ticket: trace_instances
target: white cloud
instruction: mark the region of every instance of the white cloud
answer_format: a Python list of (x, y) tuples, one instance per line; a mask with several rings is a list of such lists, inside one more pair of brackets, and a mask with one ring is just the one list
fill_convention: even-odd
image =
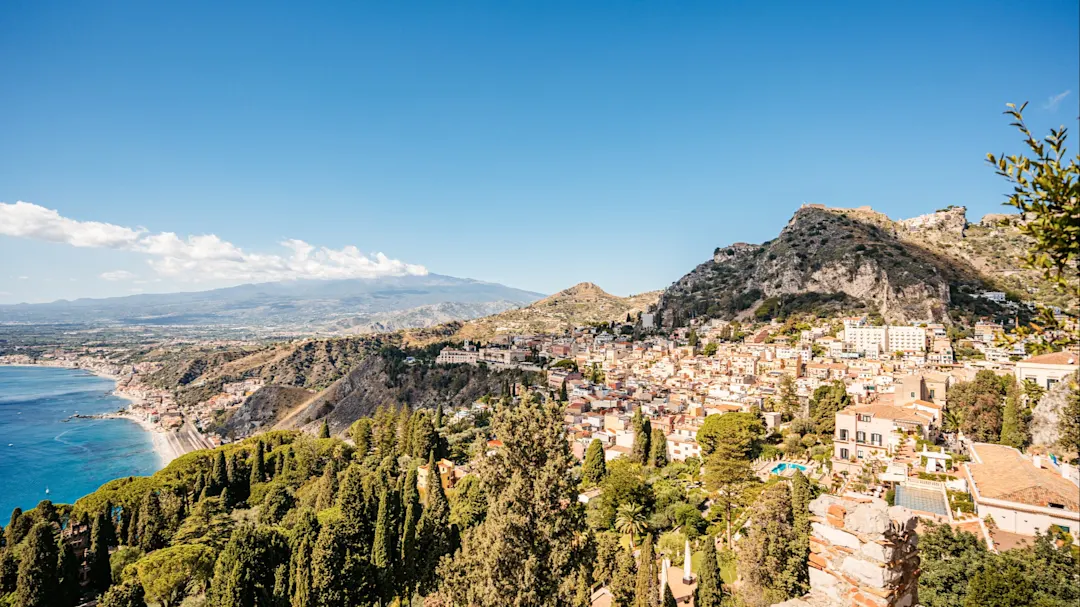
[(123, 281), (132, 279), (136, 276), (134, 273), (124, 270), (116, 270), (101, 273), (99, 277), (107, 281)]
[[(136, 229), (100, 222), (75, 220), (61, 216), (58, 212), (35, 204), (20, 201), (13, 204), (0, 203), (0, 235), (34, 239), (67, 244), (78, 247), (108, 248), (139, 253), (147, 256), (150, 267), (160, 275), (195, 282), (210, 280), (250, 281), (255, 282), (300, 279), (343, 279), (426, 274), (427, 270), (422, 266), (388, 258), (383, 253), (365, 254), (352, 245), (337, 249), (315, 246), (300, 240), (288, 239), (279, 243), (291, 252), (285, 255), (247, 252), (213, 234), (188, 236), (183, 238), (172, 232), (150, 233), (141, 227)], [(118, 280), (131, 278), (128, 274), (117, 271), (101, 274), (104, 280)]]
[(1053, 110), (1057, 109), (1057, 108), (1064, 99), (1070, 95), (1071, 90), (1067, 90), (1063, 92), (1056, 95), (1051, 96), (1044, 105), (1044, 109)]

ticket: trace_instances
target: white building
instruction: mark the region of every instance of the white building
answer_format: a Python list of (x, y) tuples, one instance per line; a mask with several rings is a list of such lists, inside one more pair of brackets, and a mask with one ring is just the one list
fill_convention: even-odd
[(1041, 387), (1048, 389), (1071, 374), (1076, 372), (1080, 367), (1076, 354), (1069, 352), (1056, 352), (1027, 358), (1016, 363), (1014, 371), (1016, 379), (1021, 385), (1027, 380), (1031, 380)]

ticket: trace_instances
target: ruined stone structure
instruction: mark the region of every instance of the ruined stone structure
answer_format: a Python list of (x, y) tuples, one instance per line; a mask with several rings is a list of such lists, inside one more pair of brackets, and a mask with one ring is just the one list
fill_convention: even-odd
[(812, 527), (809, 563), (811, 593), (805, 597), (784, 602), (773, 607), (913, 607), (917, 602), (917, 587), (919, 567), (915, 529), (917, 520), (908, 509), (900, 507), (888, 507), (884, 500), (823, 495), (810, 503)]

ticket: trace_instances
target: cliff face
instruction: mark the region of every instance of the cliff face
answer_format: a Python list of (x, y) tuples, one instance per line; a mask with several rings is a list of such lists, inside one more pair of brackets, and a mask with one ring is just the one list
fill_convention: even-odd
[(991, 288), (986, 279), (971, 264), (920, 244), (919, 234), (929, 229), (962, 235), (966, 224), (962, 208), (926, 216), (901, 224), (865, 207), (858, 209), (830, 209), (811, 204), (798, 210), (776, 239), (756, 246), (740, 243), (716, 250), (712, 260), (700, 265), (663, 292), (657, 307), (665, 326), (682, 325), (691, 317), (739, 318), (748, 315), (765, 303), (771, 309), (808, 312), (878, 311), (889, 322), (948, 321), (951, 288), (964, 287), (975, 290)]

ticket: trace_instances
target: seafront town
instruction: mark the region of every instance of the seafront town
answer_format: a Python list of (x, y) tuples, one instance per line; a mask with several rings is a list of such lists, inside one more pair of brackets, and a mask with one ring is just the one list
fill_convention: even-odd
[[(548, 392), (565, 403), (565, 424), (575, 455), (581, 460), (594, 439), (602, 443), (606, 461), (632, 454), (636, 437), (633, 418), (638, 411), (665, 435), (669, 462), (702, 457), (697, 437), (708, 416), (755, 412), (775, 439), (753, 464), (760, 479), (802, 472), (834, 494), (881, 498), (908, 508), (926, 520), (948, 523), (975, 533), (994, 549), (1008, 549), (1054, 526), (1080, 539), (1080, 472), (1050, 451), (1058, 421), (1052, 405), (1080, 367), (1076, 351), (1027, 356), (1024, 341), (1007, 342), (1002, 325), (982, 322), (967, 332), (933, 323), (906, 326), (875, 324), (865, 316), (809, 323), (777, 322), (747, 326), (714, 320), (662, 334), (651, 331), (654, 319), (646, 313), (634, 322), (579, 328), (562, 335), (504, 335), (480, 347), (472, 344), (441, 350), (438, 363), (485, 365), (495, 368), (545, 369)], [(1014, 379), (1030, 421), (1031, 442), (1023, 452), (958, 421), (961, 393), (986, 378)], [(808, 426), (814, 404), (840, 385), (843, 407), (826, 413), (831, 421)], [(579, 496), (584, 503), (598, 496), (596, 488)]]

